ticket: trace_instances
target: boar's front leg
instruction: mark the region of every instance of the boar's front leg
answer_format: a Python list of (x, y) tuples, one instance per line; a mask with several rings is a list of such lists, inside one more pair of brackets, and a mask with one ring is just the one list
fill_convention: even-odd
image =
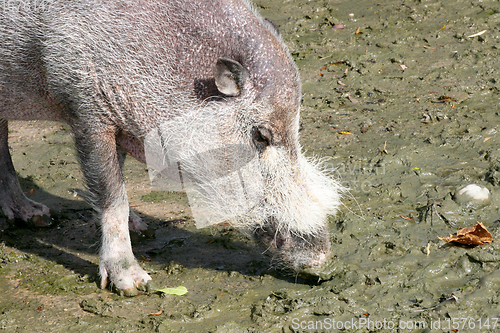
[[(148, 237), (151, 238), (151, 236), (148, 230), (148, 225), (144, 222), (142, 220), (139, 216), (136, 215), (132, 209), (130, 209), (129, 212), (129, 229), (139, 234), (139, 235), (143, 235)], [(126, 150), (118, 148), (118, 157), (120, 168), (120, 170), (122, 170), (126, 158), (127, 152)]]
[(89, 199), (99, 214), (102, 236), (102, 243), (100, 251), (100, 258), (99, 271), (101, 278), (101, 287), (104, 288), (109, 284), (111, 288), (121, 295), (132, 296), (136, 295), (138, 290), (146, 290), (149, 286), (150, 277), (139, 265), (132, 252), (128, 225), (129, 221), (129, 206), (123, 177), (120, 167), (115, 138), (115, 130), (113, 126), (93, 121), (85, 124), (74, 124), (73, 129), (75, 137), (75, 141), (83, 171), (91, 195)]

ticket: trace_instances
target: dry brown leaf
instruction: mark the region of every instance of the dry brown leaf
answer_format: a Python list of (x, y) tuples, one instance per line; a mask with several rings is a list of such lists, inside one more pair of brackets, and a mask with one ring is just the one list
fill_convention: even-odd
[(453, 242), (468, 245), (483, 245), (489, 243), (493, 241), (491, 234), (487, 230), (484, 225), (480, 221), (476, 225), (458, 230), (456, 235), (452, 235), (443, 238), (439, 237), (438, 238), (447, 242)]

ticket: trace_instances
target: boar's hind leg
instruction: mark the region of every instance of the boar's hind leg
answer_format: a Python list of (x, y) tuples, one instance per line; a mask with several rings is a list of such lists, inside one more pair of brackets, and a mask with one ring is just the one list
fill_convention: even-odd
[(100, 251), (100, 258), (99, 271), (101, 278), (101, 287), (105, 288), (109, 283), (110, 287), (121, 295), (132, 296), (137, 295), (137, 289), (144, 290), (149, 287), (148, 281), (152, 279), (139, 265), (134, 256), (132, 251), (128, 226), (129, 208), (124, 182), (120, 167), (116, 146), (114, 129), (110, 126), (100, 124), (93, 122), (89, 124), (80, 124), (73, 126), (75, 137), (75, 141), (86, 182), (91, 194), (91, 202), (99, 214), (102, 236), (102, 243)]
[(44, 205), (35, 202), (27, 198), (22, 191), (10, 155), (8, 145), (8, 121), (0, 118), (0, 208), (9, 220), (19, 220), (33, 226), (39, 227), (50, 226), (51, 222), (49, 217), (49, 209)]

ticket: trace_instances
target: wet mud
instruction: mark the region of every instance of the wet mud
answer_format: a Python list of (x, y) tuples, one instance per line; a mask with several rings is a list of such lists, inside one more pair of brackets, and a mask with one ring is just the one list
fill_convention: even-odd
[[(154, 238), (133, 235), (133, 251), (159, 288), (185, 286), (189, 292), (183, 296), (146, 294), (127, 299), (97, 287), (97, 273), (99, 237), (94, 214), (84, 200), (85, 190), (69, 130), (64, 124), (44, 122), (12, 122), (9, 136), (12, 155), (24, 190), (30, 198), (50, 206), (54, 227), (41, 229), (11, 226), (0, 216), (0, 330), (7, 332), (316, 332), (332, 331), (363, 332), (497, 331), (500, 326), (500, 197), (500, 128), (499, 93), (500, 4), (495, 1), (348, 1), (262, 0), (255, 3), (258, 10), (276, 23), (300, 70), (303, 86), (301, 141), (308, 156), (327, 157), (333, 173), (349, 190), (340, 213), (329, 218), (333, 257), (327, 268), (294, 276), (272, 269), (262, 249), (227, 225), (196, 230), (185, 194), (158, 192), (151, 188), (145, 166), (129, 158), (124, 169), (131, 206), (149, 225)], [(456, 246), (438, 239), (481, 221), (496, 241), (477, 247)], [(456, 192), (472, 183), (488, 188), (491, 198), (479, 204), (456, 199)]]

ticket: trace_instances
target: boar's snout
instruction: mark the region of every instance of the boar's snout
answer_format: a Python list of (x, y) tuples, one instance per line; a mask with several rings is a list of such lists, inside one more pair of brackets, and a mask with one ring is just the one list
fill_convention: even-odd
[(273, 264), (282, 269), (292, 270), (297, 273), (307, 268), (324, 264), (330, 258), (330, 245), (329, 234), (327, 230), (323, 232), (318, 232), (312, 235), (296, 234), (286, 230), (275, 230), (269, 227), (260, 227), (255, 230), (253, 234), (255, 239), (262, 244), (271, 255)]

